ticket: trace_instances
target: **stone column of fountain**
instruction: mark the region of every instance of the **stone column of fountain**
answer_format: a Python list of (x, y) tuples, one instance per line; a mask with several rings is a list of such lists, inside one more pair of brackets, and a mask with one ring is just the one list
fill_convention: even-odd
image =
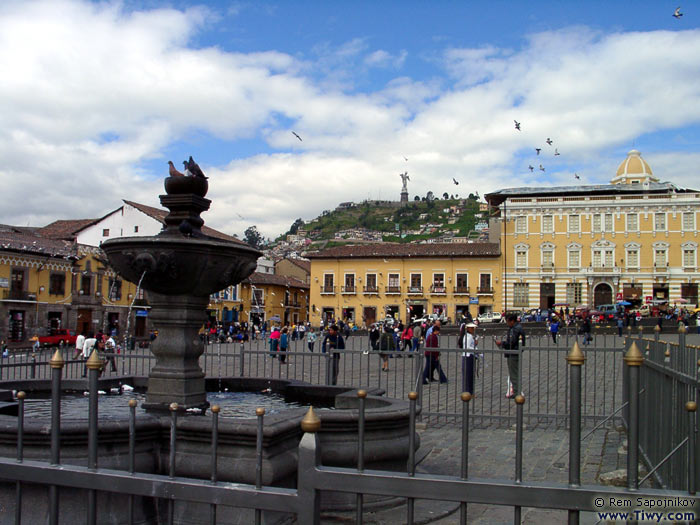
[(206, 309), (211, 294), (243, 280), (255, 270), (257, 258), (262, 254), (244, 243), (213, 238), (202, 233), (203, 221), (199, 215), (209, 208), (211, 201), (204, 198), (208, 190), (208, 180), (202, 176), (171, 176), (165, 179), (166, 195), (160, 195), (161, 204), (170, 210), (162, 232), (152, 237), (126, 237), (109, 240), (101, 245), (115, 270), (128, 281), (137, 282), (141, 279), (151, 308), (149, 316), (159, 333), (151, 348), (157, 360), (149, 375), (147, 397), (143, 407), (150, 410), (167, 410), (170, 403), (176, 402), (182, 410), (207, 407), (204, 373), (198, 363), (204, 347), (197, 333), (206, 319)]

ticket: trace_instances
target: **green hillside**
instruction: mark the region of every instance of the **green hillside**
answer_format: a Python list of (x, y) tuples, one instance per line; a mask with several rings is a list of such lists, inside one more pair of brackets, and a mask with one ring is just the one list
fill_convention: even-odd
[[(396, 203), (390, 203), (379, 201), (368, 201), (330, 211), (325, 211), (318, 217), (300, 227), (304, 229), (308, 237), (314, 240), (325, 240), (334, 239), (337, 232), (353, 229), (363, 228), (372, 232), (380, 232), (384, 241), (399, 242), (408, 242), (437, 237), (452, 230), (456, 236), (466, 236), (473, 231), (476, 223), (486, 218), (479, 218), (479, 204), (476, 196), (465, 199), (443, 199), (411, 201), (405, 207), (398, 207)], [(425, 227), (433, 224), (432, 228)]]

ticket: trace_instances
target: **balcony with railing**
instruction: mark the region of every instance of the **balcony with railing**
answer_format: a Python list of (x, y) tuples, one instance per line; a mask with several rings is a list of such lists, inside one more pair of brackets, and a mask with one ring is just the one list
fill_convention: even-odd
[(330, 285), (332, 286), (323, 285), (321, 288), (321, 294), (335, 294), (335, 286)]
[(433, 295), (445, 295), (446, 293), (446, 286), (442, 285), (433, 284), (430, 288), (430, 293)]
[(464, 294), (468, 295), (470, 293), (470, 289), (468, 286), (456, 285), (454, 288), (454, 294)]
[(367, 286), (363, 286), (363, 293), (366, 294), (378, 294), (378, 287), (375, 285), (371, 285)]
[(423, 293), (423, 287), (421, 286), (409, 286), (408, 289), (408, 294), (418, 295), (422, 295)]
[(354, 285), (348, 285), (341, 287), (341, 293), (344, 294), (356, 294), (357, 290), (356, 286)]
[(284, 306), (287, 308), (296, 308), (300, 307), (300, 303), (297, 301), (287, 300), (289, 301), (285, 301)]
[(385, 288), (385, 293), (388, 294), (400, 294), (401, 292), (401, 286), (399, 285), (387, 285)]
[(31, 301), (36, 300), (36, 295), (28, 293), (27, 291), (14, 289), (7, 289), (9, 290), (4, 290), (3, 299), (8, 300), (27, 301)]
[(479, 287), (477, 291), (478, 295), (493, 295), (495, 290), (491, 287)]

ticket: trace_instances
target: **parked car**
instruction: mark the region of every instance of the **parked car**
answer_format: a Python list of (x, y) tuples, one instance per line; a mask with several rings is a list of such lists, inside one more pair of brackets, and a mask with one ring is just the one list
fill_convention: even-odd
[(618, 312), (618, 306), (614, 304), (604, 304), (606, 305), (601, 305), (596, 308), (605, 318), (605, 319), (609, 320), (613, 319), (617, 316)]
[(630, 314), (636, 315), (638, 313), (643, 317), (648, 317), (652, 315), (652, 310), (653, 310), (651, 306), (647, 304), (642, 304), (637, 308), (630, 311)]
[(487, 322), (500, 322), (502, 317), (501, 313), (496, 311), (497, 312), (485, 312), (478, 315), (477, 319), (480, 323)]
[(76, 341), (77, 337), (74, 333), (67, 329), (56, 329), (52, 335), (39, 337), (39, 344), (44, 347), (57, 346), (61, 344), (68, 345), (74, 345)]

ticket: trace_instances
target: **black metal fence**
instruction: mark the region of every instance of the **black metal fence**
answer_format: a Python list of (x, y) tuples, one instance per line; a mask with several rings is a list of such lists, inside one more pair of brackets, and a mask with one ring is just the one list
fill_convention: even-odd
[[(319, 420), (310, 409), (302, 423), (303, 436), (299, 445), (296, 489), (262, 486), (261, 470), (264, 411), (257, 410), (256, 467), (255, 484), (220, 482), (217, 475), (219, 411), (212, 406), (210, 441), (210, 475), (206, 480), (178, 476), (178, 433), (181, 427), (177, 405), (170, 406), (170, 444), (167, 448), (167, 463), (158, 474), (139, 472), (136, 466), (136, 412), (133, 400), (129, 404), (128, 468), (122, 471), (98, 465), (98, 380), (101, 364), (94, 359), (88, 363), (90, 407), (89, 412), (87, 465), (67, 464), (61, 461), (61, 388), (64, 365), (59, 354), (50, 361), (52, 390), (50, 461), (24, 459), (24, 392), (18, 393), (19, 413), (17, 420), (16, 457), (0, 457), (0, 477), (16, 484), (15, 506), (4, 510), (20, 524), (24, 512), (33, 504), (45, 504), (24, 496), (26, 484), (49, 485), (48, 515), (50, 524), (58, 524), (62, 510), (61, 487), (84, 490), (87, 502), (79, 515), (69, 515), (69, 522), (97, 523), (97, 494), (118, 494), (128, 498), (129, 505), (124, 512), (129, 523), (134, 523), (134, 497), (160, 501), (157, 523), (174, 523), (176, 503), (191, 502), (208, 505), (210, 523), (216, 523), (218, 510), (223, 506), (254, 509), (254, 523), (261, 523), (265, 512), (288, 513), (295, 516), (297, 523), (320, 524), (320, 495), (323, 490), (356, 495), (356, 523), (362, 523), (365, 515), (364, 498), (370, 494), (406, 498), (406, 524), (415, 523), (414, 506), (417, 499), (451, 501), (460, 503), (460, 524), (468, 523), (468, 504), (478, 503), (513, 507), (514, 523), (520, 523), (523, 507), (567, 510), (570, 523), (578, 523), (581, 511), (599, 512), (610, 508), (612, 500), (629, 501), (643, 499), (662, 502), (683, 501), (684, 505), (674, 504), (672, 521), (694, 521), (700, 514), (700, 498), (696, 497), (695, 432), (695, 407), (675, 398), (669, 401), (671, 407), (679, 403), (687, 422), (686, 486), (672, 491), (640, 488), (636, 455), (630, 454), (627, 470), (627, 488), (580, 485), (580, 459), (583, 371), (590, 364), (576, 343), (567, 354), (560, 356), (568, 362), (569, 406), (569, 483), (529, 482), (523, 475), (523, 454), (525, 397), (518, 395), (513, 402), (516, 418), (514, 442), (516, 452), (512, 479), (473, 479), (469, 477), (470, 449), (469, 441), (472, 395), (464, 392), (458, 396), (462, 422), (461, 467), (459, 476), (440, 476), (416, 472), (414, 441), (409, 446), (410, 453), (405, 473), (364, 469), (365, 391), (358, 391), (357, 468), (324, 467), (320, 462)], [(644, 360), (635, 343), (631, 345), (625, 356), (630, 451), (635, 450), (640, 434), (640, 366)], [(418, 405), (418, 392), (410, 392), (409, 438), (414, 440)]]
[[(626, 350), (635, 342), (643, 357), (639, 380), (639, 407), (640, 417), (643, 422), (639, 434), (639, 449), (641, 457), (650, 471), (643, 480), (652, 476), (658, 485), (665, 488), (681, 488), (689, 485), (689, 454), (700, 459), (699, 450), (693, 450), (688, 435), (700, 431), (689, 414), (693, 413), (700, 389), (700, 346), (687, 344), (686, 331), (683, 326), (678, 333), (678, 342), (662, 341), (658, 330), (652, 338), (640, 336), (626, 339)], [(700, 467), (694, 460), (691, 464), (696, 470), (695, 476), (700, 475)], [(629, 413), (624, 410), (625, 422), (629, 422)], [(625, 406), (630, 398), (625, 395)], [(625, 384), (631, 380), (626, 376)]]
[[(462, 364), (463, 351), (457, 347), (457, 335), (442, 336), (440, 362), (448, 383), (432, 382), (424, 386), (421, 380), (425, 359), (422, 346), (413, 351), (382, 352), (389, 356), (389, 371), (383, 372), (380, 352), (371, 350), (368, 337), (354, 335), (347, 338), (346, 347), (339, 357), (337, 376), (333, 381), (333, 357), (321, 351), (321, 340), (317, 341), (312, 352), (306, 339), (291, 341), (287, 352), (270, 352), (268, 341), (259, 339), (244, 343), (217, 343), (206, 345), (199, 364), (209, 378), (242, 377), (257, 377), (300, 380), (316, 385), (335, 384), (346, 387), (384, 390), (388, 397), (405, 399), (410, 391), (417, 391), (422, 421), (460, 424), (462, 409), (458, 394), (466, 390)], [(578, 337), (572, 333), (560, 335), (555, 342), (549, 333), (529, 335), (525, 348), (521, 350), (520, 383), (525, 396), (524, 417), (527, 428), (545, 425), (567, 425), (570, 388), (564, 357)], [(596, 334), (590, 345), (585, 346), (589, 364), (583, 371), (582, 419), (585, 426), (591, 427), (618, 416), (622, 402), (622, 340), (616, 334)], [(483, 330), (480, 335), (471, 422), (475, 426), (515, 424), (516, 408), (506, 397), (508, 390), (508, 369), (502, 351), (494, 343), (494, 337)], [(46, 379), (50, 377), (49, 350), (41, 354), (21, 353), (0, 363), (0, 380)], [(146, 377), (156, 360), (148, 349), (137, 349), (116, 354), (102, 354), (113, 359), (105, 361), (104, 377), (135, 376)], [(84, 359), (74, 359), (72, 348), (61, 351), (66, 362), (64, 377), (68, 379), (81, 379), (87, 372)]]

